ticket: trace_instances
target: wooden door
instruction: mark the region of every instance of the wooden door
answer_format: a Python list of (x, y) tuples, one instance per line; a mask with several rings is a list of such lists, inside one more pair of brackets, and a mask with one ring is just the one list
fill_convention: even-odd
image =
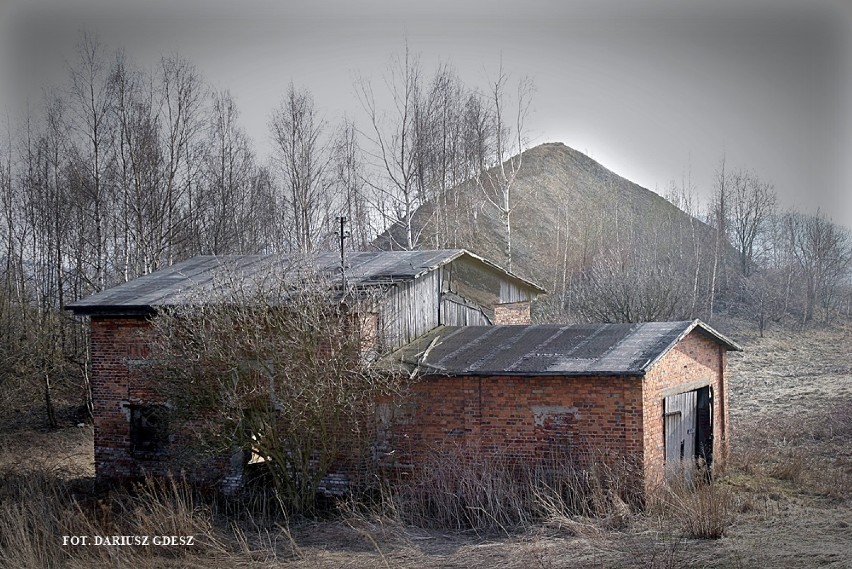
[(669, 396), (664, 399), (664, 417), (665, 459), (667, 472), (684, 472), (690, 478), (696, 454), (697, 402), (697, 390)]

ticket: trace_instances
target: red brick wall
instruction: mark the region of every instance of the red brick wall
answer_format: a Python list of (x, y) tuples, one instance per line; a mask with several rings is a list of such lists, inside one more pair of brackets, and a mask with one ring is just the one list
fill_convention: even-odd
[(643, 450), (642, 391), (640, 378), (552, 377), (497, 377), (426, 377), (414, 384), (398, 405), (393, 440), (404, 462), (415, 460), (430, 449), (439, 449), (446, 445), (461, 446), (472, 445), (485, 452), (513, 458), (528, 459), (544, 458), (553, 450), (581, 453), (593, 448), (638, 456)]
[(146, 388), (139, 379), (139, 371), (133, 366), (147, 355), (145, 336), (151, 324), (144, 318), (123, 317), (119, 318), (92, 316), (91, 320), (92, 390), (94, 409), (94, 451), (97, 479), (137, 477), (143, 473), (137, 460), (131, 455), (129, 434), (130, 404), (156, 401), (156, 394)]
[[(144, 375), (145, 361), (149, 355), (150, 321), (143, 317), (107, 317), (91, 316), (92, 387), (94, 410), (94, 451), (97, 481), (138, 478), (148, 474), (161, 475), (183, 468), (175, 450), (182, 450), (187, 445), (179, 441), (190, 433), (170, 432), (170, 447), (154, 455), (134, 456), (131, 449), (130, 432), (130, 406), (163, 403), (163, 397)], [(197, 482), (210, 482), (227, 473), (229, 457), (204, 458), (200, 461), (181, 455), (180, 459), (185, 459), (198, 471), (187, 473)]]
[(663, 357), (646, 375), (643, 382), (644, 432), (644, 467), (646, 475), (646, 492), (650, 490), (663, 479), (665, 464), (665, 450), (663, 409), (664, 391), (682, 385), (684, 391), (696, 390), (699, 383), (712, 385), (713, 394), (714, 468), (723, 468), (726, 462), (729, 442), (728, 431), (728, 407), (727, 388), (724, 376), (727, 355), (724, 348), (695, 329)]
[(494, 325), (522, 325), (531, 323), (530, 301), (521, 302), (498, 304), (494, 305)]

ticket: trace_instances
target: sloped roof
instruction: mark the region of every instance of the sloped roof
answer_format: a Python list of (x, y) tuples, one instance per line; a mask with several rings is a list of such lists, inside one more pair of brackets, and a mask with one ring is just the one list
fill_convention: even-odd
[(697, 329), (729, 350), (742, 350), (738, 345), (702, 322), (695, 321), (653, 322), (633, 324), (537, 325), (441, 327), (396, 352), (392, 358), (409, 366), (418, 366), (423, 373), (453, 375), (521, 375), (599, 376), (604, 375), (643, 376), (662, 356), (691, 331)]
[[(151, 312), (158, 307), (179, 305), (220, 284), (224, 273), (246, 282), (276, 273), (285, 274), (292, 268), (291, 274), (298, 274), (298, 266), (309, 263), (319, 271), (334, 275), (340, 271), (340, 258), (338, 253), (321, 253), (307, 260), (285, 255), (255, 255), (199, 256), (122, 284), (67, 305), (66, 308), (78, 314)], [(443, 250), (376, 252), (351, 252), (346, 255), (346, 278), (349, 283), (357, 287), (377, 286), (413, 280), (424, 274), (463, 256), (472, 258), (520, 285), (535, 292), (545, 292), (540, 287), (507, 271), (492, 263), (462, 249)]]

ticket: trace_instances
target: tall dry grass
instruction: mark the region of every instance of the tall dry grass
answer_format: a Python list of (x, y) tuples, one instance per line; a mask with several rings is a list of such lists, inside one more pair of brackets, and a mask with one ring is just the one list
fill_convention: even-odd
[(750, 420), (739, 425), (732, 454), (732, 472), (764, 481), (767, 485), (775, 481), (784, 483), (793, 491), (799, 490), (822, 495), (841, 503), (852, 497), (852, 470), (849, 466), (848, 448), (852, 442), (852, 402), (844, 401), (813, 411), (775, 417), (770, 421)]
[(723, 482), (709, 478), (701, 469), (695, 468), (690, 472), (683, 471), (673, 474), (648, 497), (649, 514), (656, 516), (665, 527), (688, 538), (703, 539), (717, 539), (724, 536), (735, 520), (737, 508), (735, 495), (730, 487)]
[(642, 508), (641, 481), (635, 459), (614, 454), (590, 453), (581, 456), (557, 455), (534, 461), (522, 461), (512, 457), (484, 454), (468, 448), (449, 448), (434, 452), (432, 456), (402, 481), (385, 486), (378, 501), (373, 504), (381, 513), (405, 525), (434, 529), (508, 532), (541, 523), (559, 523), (576, 516), (616, 520), (623, 519)]
[[(228, 549), (218, 535), (211, 506), (201, 503), (188, 485), (173, 479), (149, 480), (132, 488), (116, 490), (100, 496), (92, 492), (89, 483), (66, 479), (51, 472), (27, 471), (7, 471), (0, 474), (0, 566), (20, 568), (121, 566), (154, 567), (162, 566), (165, 560), (172, 560), (176, 567), (196, 559), (223, 559), (229, 556)], [(101, 538), (113, 536), (149, 536), (149, 545), (94, 545), (96, 536)], [(193, 536), (193, 545), (153, 545), (153, 536)], [(64, 536), (87, 536), (90, 545), (71, 545)]]

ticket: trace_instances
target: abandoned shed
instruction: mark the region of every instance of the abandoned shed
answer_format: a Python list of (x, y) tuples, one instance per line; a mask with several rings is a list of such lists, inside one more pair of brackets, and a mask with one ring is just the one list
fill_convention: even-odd
[(403, 449), (404, 460), (418, 460), (424, 450), (448, 446), (476, 447), (483, 453), (530, 461), (544, 458), (553, 452), (581, 453), (592, 450), (612, 452), (636, 459), (642, 466), (646, 491), (662, 480), (667, 466), (681, 467), (683, 462), (701, 458), (707, 465), (723, 466), (728, 448), (728, 393), (725, 375), (726, 352), (740, 347), (702, 322), (695, 321), (624, 324), (441, 327), (394, 353), (395, 359), (420, 370), (421, 378), (412, 388), (410, 396), (397, 409), (391, 437), (392, 446)]
[[(202, 302), (206, 294), (232, 287), (249, 286), (271, 275), (297, 279), (305, 260), (279, 255), (256, 255), (248, 256), (200, 256), (139, 278), (65, 306), (76, 315), (91, 317), (91, 381), (94, 409), (94, 436), (96, 475), (99, 480), (128, 477), (168, 469), (166, 425), (156, 390), (144, 381), (139, 370), (148, 352), (145, 336), (151, 317), (163, 308)], [(309, 259), (312, 267), (336, 281), (339, 276), (356, 289), (380, 291), (379, 301), (372, 319), (381, 350), (389, 350), (403, 345), (441, 325), (530, 323), (530, 301), (544, 290), (463, 249), (430, 251), (364, 252), (348, 254), (342, 276), (339, 254), (327, 253)]]
[[(351, 253), (342, 276), (338, 254), (321, 254), (311, 261), (318, 270), (343, 277), (352, 287), (381, 291), (374, 320), (382, 350), (392, 352), (385, 358), (399, 374), (416, 369), (419, 376), (406, 398), (386, 405), (380, 415), (387, 428), (381, 444), (399, 467), (407, 468), (433, 450), (450, 445), (531, 461), (553, 451), (599, 449), (631, 455), (641, 463), (646, 490), (663, 478), (667, 466), (699, 458), (716, 466), (725, 462), (728, 440), (726, 352), (740, 347), (700, 321), (564, 326), (530, 325), (530, 303), (543, 289), (465, 250)], [(272, 273), (293, 261), (283, 256), (198, 257), (118, 286), (67, 306), (68, 310), (91, 318), (92, 389), (94, 402), (96, 477), (102, 481), (170, 470), (169, 437), (164, 434), (168, 419), (156, 404), (157, 392), (140, 377), (139, 368), (147, 354), (145, 333), (158, 309), (195, 302), (221, 283), (217, 276), (227, 266), (233, 284)]]

